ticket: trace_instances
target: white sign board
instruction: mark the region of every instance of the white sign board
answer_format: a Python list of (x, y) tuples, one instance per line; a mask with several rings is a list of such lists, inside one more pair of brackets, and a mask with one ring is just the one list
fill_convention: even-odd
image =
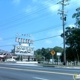
[(17, 45), (15, 47), (15, 54), (20, 55), (34, 55), (34, 47), (27, 46)]
[(61, 56), (61, 53), (59, 52), (57, 52), (57, 56)]
[(29, 46), (29, 44), (22, 43), (21, 46)]

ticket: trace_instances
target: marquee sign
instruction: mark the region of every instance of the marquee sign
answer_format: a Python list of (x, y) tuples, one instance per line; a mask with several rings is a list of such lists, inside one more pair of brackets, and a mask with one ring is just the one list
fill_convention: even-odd
[(19, 38), (16, 37), (16, 41), (15, 39), (16, 42), (27, 43), (33, 44), (34, 41), (29, 39)]
[(22, 55), (34, 55), (34, 47), (27, 46), (17, 45), (15, 47), (15, 54)]

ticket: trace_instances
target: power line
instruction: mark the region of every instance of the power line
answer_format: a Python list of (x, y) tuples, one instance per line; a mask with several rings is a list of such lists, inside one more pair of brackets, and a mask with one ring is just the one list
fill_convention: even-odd
[[(47, 39), (53, 38), (61, 35), (56, 35), (54, 36), (48, 37), (36, 40), (34, 40), (34, 42), (41, 41)], [(0, 47), (12, 46), (16, 45), (18, 44), (12, 44), (8, 45), (1, 45)]]
[[(11, 19), (10, 21), (2, 25), (0, 23), (0, 26), (9, 25), (7, 24), (12, 24), (12, 22), (17, 22), (15, 21), (20, 20), (26, 17), (28, 17), (32, 15), (45, 9), (47, 8), (45, 8), (40, 10), (39, 10), (30, 14), (27, 15), (14, 20)], [(12, 20), (12, 21), (11, 22), (11, 20)]]
[[(1, 32), (8, 29), (17, 28), (15, 27), (19, 28), (17, 27), (23, 27), (21, 26), (16, 26), (21, 24), (25, 23), (23, 24), (27, 23), (26, 24), (31, 24), (31, 23), (36, 21), (50, 16), (51, 15), (48, 16), (44, 16), (37, 19), (33, 18), (34, 19), (30, 19), (22, 22), (17, 23), (17, 25), (15, 24), (11, 24), (14, 26), (3, 27), (3, 29), (0, 29), (1, 31), (0, 32)], [(45, 15), (45, 14), (44, 13), (44, 15)], [(27, 21), (28, 21), (29, 22), (27, 22)]]
[(54, 26), (50, 27), (40, 30), (34, 32), (28, 33), (30, 34), (34, 34), (39, 33), (45, 31), (50, 30), (54, 28), (61, 27), (59, 26), (55, 27), (57, 26), (53, 27)]
[[(41, 9), (39, 9), (37, 11), (35, 10), (33, 12), (31, 12), (31, 14), (28, 14), (26, 17), (29, 17), (30, 15), (32, 15), (38, 12), (39, 13), (40, 11), (47, 9), (47, 7), (43, 8), (40, 6), (39, 8)], [(0, 31), (8, 30), (7, 29), (14, 28), (15, 26), (13, 27), (12, 26), (6, 27), (6, 29), (5, 29), (5, 27), (1, 27), (4, 28), (3, 30)], [(13, 19), (9, 20), (10, 22), (7, 23), (11, 24), (11, 21)], [(53, 1), (47, 1), (53, 3)], [(23, 19), (21, 17), (17, 19), (20, 20), (20, 18)], [(12, 21), (12, 22), (15, 22), (16, 20)], [(27, 22), (28, 20), (24, 22)], [(4, 24), (6, 26), (6, 24)], [(20, 14), (21, 15), (22, 13)], [(16, 26), (16, 27), (18, 27)], [(17, 16), (18, 16), (18, 15)], [(24, 17), (25, 18), (25, 17)], [(29, 19), (30, 20), (30, 19)], [(33, 21), (34, 21), (34, 20)], [(19, 24), (20, 24), (20, 23)], [(12, 24), (13, 25), (13, 24)]]
[(4, 38), (3, 41), (8, 40), (15, 38), (15, 35), (14, 37)]
[[(54, 28), (58, 28), (55, 26), (56, 27), (52, 27), (54, 26), (43, 29), (36, 31), (29, 33), (26, 34), (34, 34), (39, 33), (45, 31), (50, 30)], [(13, 37), (11, 37), (3, 39), (4, 40), (9, 40), (15, 38), (15, 36)], [(58, 27), (60, 27), (59, 25)]]
[(0, 47), (12, 46), (17, 45), (15, 44), (12, 44), (8, 45), (1, 45)]
[[(38, 13), (43, 10), (47, 9), (48, 8), (44, 8), (40, 6), (39, 8), (41, 8), (36, 10), (38, 11), (35, 10), (29, 14), (25, 16), (21, 16), (20, 18), (13, 20), (12, 18), (16, 18), (24, 13), (17, 14), (16, 16), (15, 16), (11, 18), (8, 18), (10, 19), (9, 22), (6, 23), (2, 25), (0, 25), (1, 26), (5, 25), (9, 23), (11, 24), (11, 22), (15, 22), (16, 21), (26, 17), (30, 17), (29, 16), (34, 14), (38, 12)], [(9, 21), (7, 19), (4, 21)], [(48, 1), (51, 2), (53, 1)], [(25, 14), (26, 14), (26, 13), (25, 12)], [(13, 21), (11, 21), (11, 20), (12, 20)], [(2, 22), (3, 22), (3, 21), (2, 20)]]
[(55, 37), (59, 36), (61, 35), (57, 35), (49, 37), (36, 40), (33, 41), (39, 41), (52, 38)]

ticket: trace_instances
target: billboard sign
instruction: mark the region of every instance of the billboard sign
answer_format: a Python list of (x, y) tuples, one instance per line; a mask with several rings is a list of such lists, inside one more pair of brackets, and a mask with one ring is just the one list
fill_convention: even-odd
[(15, 54), (20, 55), (34, 55), (34, 47), (28, 46), (16, 45), (15, 48)]
[(18, 42), (24, 43), (28, 43), (33, 44), (34, 41), (29, 39), (19, 38), (16, 37), (15, 41)]

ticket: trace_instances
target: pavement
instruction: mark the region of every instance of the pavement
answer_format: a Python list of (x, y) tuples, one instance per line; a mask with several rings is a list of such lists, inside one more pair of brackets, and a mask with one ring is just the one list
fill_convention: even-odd
[(78, 66), (73, 66), (61, 65), (53, 65), (41, 64), (41, 66), (46, 67), (52, 67), (61, 68), (74, 69), (80, 69), (80, 65)]
[[(66, 66), (62, 65), (55, 65), (43, 64), (38, 64), (38, 62), (36, 61), (28, 62), (22, 61), (18, 61), (15, 63), (9, 62), (5, 62), (5, 64), (18, 65), (31, 66), (37, 66), (48, 67), (52, 67), (61, 68), (74, 69), (80, 69), (80, 66), (68, 66), (64, 65)], [(0, 63), (4, 64), (4, 62), (0, 62)]]
[(39, 67), (35, 67), (31, 66), (33, 67), (29, 66), (30, 67), (26, 66), (27, 67), (22, 66), (10, 65), (0, 64), (0, 80), (73, 80), (73, 76), (74, 72), (75, 72), (79, 73), (80, 71), (78, 70), (74, 71), (76, 70), (67, 70), (63, 69), (51, 68), (41, 67), (37, 66)]
[(2, 80), (53, 80), (54, 77), (54, 80), (63, 80), (61, 79), (65, 80), (66, 77), (66, 80), (73, 80), (73, 75), (76, 74), (80, 74), (80, 67), (78, 66), (67, 66), (55, 65), (51, 65), (43, 66), (37, 63), (36, 64), (34, 63), (29, 62), (31, 63), (27, 62), (29, 63), (25, 62), (23, 62), (23, 63), (19, 61), (18, 63), (5, 63), (7, 62), (3, 63), (0, 63), (0, 73), (1, 71), (0, 78)]
[(38, 62), (36, 61), (28, 61), (30, 62), (22, 61), (18, 61), (15, 63), (20, 64), (38, 64)]
[(73, 69), (80, 69), (80, 66), (54, 66), (58, 68), (62, 68)]

